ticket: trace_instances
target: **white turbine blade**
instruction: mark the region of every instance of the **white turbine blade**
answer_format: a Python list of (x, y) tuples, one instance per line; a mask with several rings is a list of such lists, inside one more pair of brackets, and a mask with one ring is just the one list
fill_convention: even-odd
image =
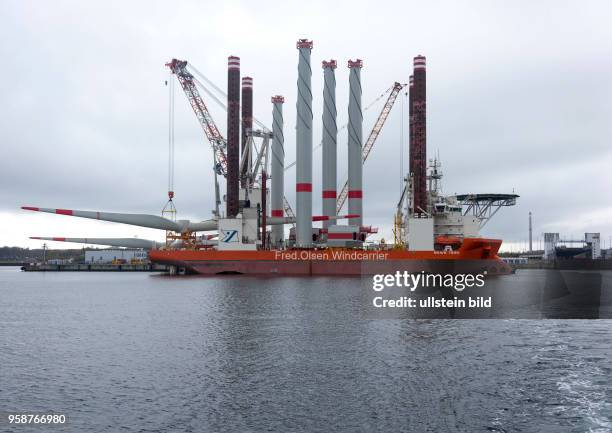
[(191, 232), (208, 231), (217, 230), (218, 228), (218, 221), (213, 219), (212, 220), (208, 220), (200, 222), (189, 222), (187, 227)]
[(180, 232), (182, 227), (175, 222), (159, 216), (146, 214), (133, 214), (121, 213), (99, 212), (61, 209), (32, 207), (30, 206), (22, 206), (22, 209), (26, 210), (42, 212), (79, 217), (121, 223), (135, 226)]
[(135, 248), (150, 249), (163, 247), (163, 243), (145, 239), (131, 238), (78, 238), (56, 237), (30, 237), (30, 239), (65, 242), (88, 244), (103, 245), (116, 247)]

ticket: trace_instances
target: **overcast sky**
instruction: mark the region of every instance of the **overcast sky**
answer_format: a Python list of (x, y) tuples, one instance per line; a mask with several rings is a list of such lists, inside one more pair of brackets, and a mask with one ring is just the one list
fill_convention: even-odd
[[(528, 211), (534, 212), (534, 237), (555, 230), (566, 236), (581, 237), (585, 231), (601, 232), (606, 246), (612, 233), (612, 3), (605, 1), (497, 1), (399, 2), (321, 1), (308, 2), (226, 1), (137, 2), (5, 1), (0, 2), (0, 73), (2, 158), (0, 162), (0, 245), (40, 247), (41, 241), (29, 241), (28, 236), (134, 236), (161, 239), (163, 233), (116, 224), (19, 210), (20, 205), (159, 214), (166, 200), (167, 182), (168, 72), (163, 63), (174, 57), (187, 60), (222, 88), (226, 87), (227, 55), (241, 56), (242, 75), (254, 76), (254, 116), (271, 125), (271, 94), (285, 95), (285, 145), (288, 162), (295, 160), (295, 108), (298, 53), (294, 45), (298, 38), (312, 38), (315, 146), (321, 138), (322, 88), (321, 59), (338, 59), (337, 80), (338, 125), (347, 122), (348, 59), (362, 58), (363, 106), (368, 105), (396, 81), (407, 82), (415, 55), (427, 56), (428, 153), (440, 152), (444, 173), (444, 193), (515, 192), (521, 196), (516, 207), (501, 210), (482, 233), (516, 243), (527, 239)], [(177, 85), (176, 116), (175, 202), (181, 219), (209, 219), (214, 203), (212, 152), (182, 92)], [(407, 148), (407, 104), (400, 97), (364, 168), (365, 222), (381, 228), (382, 236), (388, 239), (400, 187), (400, 146)], [(314, 157), (314, 213), (320, 213), (320, 154)], [(382, 105), (382, 100), (364, 113), (364, 136), (369, 132)], [(339, 134), (339, 177), (346, 173), (346, 133)], [(225, 113), (213, 102), (208, 105), (225, 136)], [(286, 195), (293, 202), (295, 170), (286, 173)]]

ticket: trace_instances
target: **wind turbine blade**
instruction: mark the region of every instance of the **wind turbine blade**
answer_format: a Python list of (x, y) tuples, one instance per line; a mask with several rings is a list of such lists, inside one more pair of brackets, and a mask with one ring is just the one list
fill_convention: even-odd
[(22, 209), (32, 211), (42, 212), (79, 217), (84, 218), (121, 223), (136, 226), (150, 228), (180, 232), (183, 227), (175, 222), (171, 220), (155, 215), (101, 212), (62, 209), (48, 208), (43, 208), (28, 206), (22, 206)]
[(88, 244), (101, 245), (130, 248), (140, 248), (149, 250), (155, 248), (159, 248), (163, 246), (163, 243), (145, 239), (131, 238), (79, 238), (57, 237), (30, 237), (30, 239), (45, 240), (49, 241), (66, 242)]

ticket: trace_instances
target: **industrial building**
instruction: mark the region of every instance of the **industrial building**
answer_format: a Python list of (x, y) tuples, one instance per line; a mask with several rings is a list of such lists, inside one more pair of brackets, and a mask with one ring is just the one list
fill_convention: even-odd
[(600, 239), (600, 233), (584, 233), (584, 239), (564, 239), (560, 238), (559, 233), (544, 233), (544, 250), (543, 259), (548, 260), (554, 260), (558, 258), (577, 258), (598, 259), (602, 259), (602, 253)]
[(140, 263), (148, 261), (147, 251), (140, 249), (126, 249), (121, 248), (117, 249), (91, 250), (85, 251), (85, 262), (92, 265), (93, 263), (100, 264), (123, 263), (133, 263), (137, 262)]

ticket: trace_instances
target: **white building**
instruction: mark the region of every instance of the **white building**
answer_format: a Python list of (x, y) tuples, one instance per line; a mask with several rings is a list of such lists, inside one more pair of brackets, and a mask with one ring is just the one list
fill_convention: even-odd
[(48, 259), (46, 263), (50, 265), (62, 265), (69, 264), (73, 262), (73, 259), (71, 258), (69, 259)]
[(85, 263), (111, 263), (114, 261), (125, 261), (125, 263), (129, 263), (134, 260), (139, 261), (145, 261), (148, 259), (147, 252), (141, 249), (107, 249), (103, 250), (99, 250), (85, 251)]
[(526, 257), (503, 257), (502, 260), (508, 264), (511, 265), (524, 265), (528, 264), (528, 258)]

